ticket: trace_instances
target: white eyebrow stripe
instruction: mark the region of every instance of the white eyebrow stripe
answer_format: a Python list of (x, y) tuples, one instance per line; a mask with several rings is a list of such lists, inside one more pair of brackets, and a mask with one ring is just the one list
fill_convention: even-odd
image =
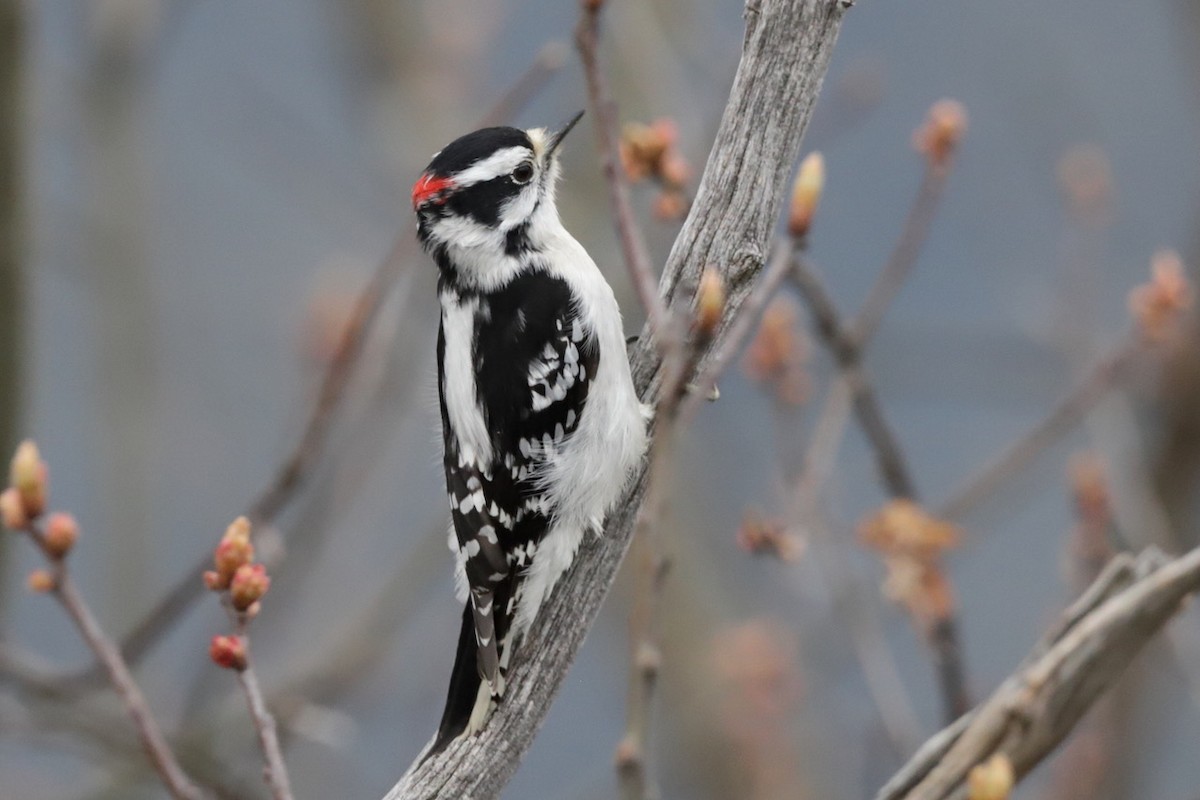
[(486, 158), (480, 160), (453, 176), (456, 185), (460, 187), (468, 186), (493, 179), (511, 172), (522, 162), (531, 159), (532, 155), (529, 149), (523, 146), (514, 146), (499, 150)]

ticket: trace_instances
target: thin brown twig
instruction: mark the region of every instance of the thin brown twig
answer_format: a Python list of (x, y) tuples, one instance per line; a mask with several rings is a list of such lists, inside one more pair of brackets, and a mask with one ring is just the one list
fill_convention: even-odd
[(859, 311), (848, 328), (849, 338), (862, 349), (870, 342), (895, 298), (912, 272), (936, 214), (953, 164), (953, 158), (948, 156), (942, 159), (928, 159), (916, 197), (910, 209), (899, 238), (886, 264), (877, 277)]
[(1022, 470), (1046, 447), (1058, 439), (1080, 421), (1112, 387), (1122, 379), (1142, 351), (1141, 343), (1133, 334), (1125, 338), (1091, 367), (1086, 374), (1045, 416), (962, 483), (939, 508), (935, 515), (945, 519), (961, 519), (1007, 480)]
[(820, 505), (821, 491), (832, 471), (852, 410), (852, 389), (844, 377), (835, 378), (820, 412), (804, 456), (794, 495), (794, 516), (814, 538), (822, 543), (826, 552), (820, 567), (830, 585), (834, 611), (842, 616), (868, 689), (893, 748), (902, 757), (910, 753), (920, 742), (920, 723), (870, 597), (872, 591), (849, 562), (840, 539), (834, 535)]
[(52, 568), (53, 579), (50, 591), (60, 603), (105, 671), (109, 681), (133, 723), (145, 753), (170, 794), (178, 800), (201, 800), (207, 796), (183, 771), (160, 728), (119, 649), (106, 635), (72, 580), (63, 557), (53, 557), (47, 547), (45, 536), (36, 522), (30, 522), (24, 531), (43, 554)]
[(293, 800), (288, 772), (279, 742), (275, 720), (267, 706), (253, 667), (249, 637), (246, 631), (245, 615), (239, 615), (238, 634), (245, 648), (246, 658), (245, 668), (237, 671), (238, 683), (244, 692), (265, 761), (263, 775), (274, 800)]
[[(408, 236), (397, 239), (359, 296), (322, 382), (314, 408), (294, 449), (278, 470), (274, 479), (251, 503), (245, 513), (257, 528), (272, 522), (296, 494), (324, 449), (336, 409), (340, 404), (365, 344), (366, 335), (404, 265), (412, 255), (412, 243)], [(137, 663), (203, 593), (202, 575), (211, 560), (207, 554), (177, 581), (121, 642), (121, 652), (130, 663)], [(63, 689), (67, 691), (93, 685), (100, 676), (93, 667), (64, 681)]]
[(645, 242), (633, 213), (628, 185), (621, 170), (618, 149), (618, 122), (615, 102), (611, 98), (606, 77), (599, 64), (598, 50), (600, 13), (604, 5), (603, 0), (584, 0), (575, 36), (588, 87), (589, 101), (595, 118), (594, 125), (603, 174), (608, 188), (611, 208), (623, 255), (640, 302), (645, 311), (652, 336), (658, 336), (667, 317), (659, 296), (658, 283)]
[(915, 499), (917, 494), (915, 485), (897, 439), (883, 413), (872, 385), (861, 367), (862, 348), (851, 333), (819, 275), (803, 253), (796, 252), (792, 261), (792, 275), (812, 314), (815, 327), (818, 335), (851, 385), (856, 415), (875, 452), (879, 471), (884, 484), (891, 496)]
[(608, 190), (611, 209), (625, 262), (647, 317), (647, 326), (663, 359), (663, 379), (656, 411), (658, 433), (651, 446), (646, 499), (638, 514), (633, 535), (639, 567), (635, 581), (634, 607), (630, 620), (631, 661), (625, 733), (617, 748), (616, 764), (622, 795), (628, 800), (645, 800), (649, 783), (646, 766), (646, 746), (652, 700), (661, 661), (657, 627), (658, 606), (668, 564), (658, 541), (657, 530), (662, 520), (676, 429), (688, 379), (694, 371), (703, 344), (686, 342), (688, 332), (681, 330), (683, 314), (667, 314), (660, 299), (657, 281), (646, 245), (633, 213), (628, 186), (620, 168), (616, 107), (599, 63), (598, 50), (600, 16), (604, 0), (584, 0), (576, 33), (576, 43), (586, 78), (603, 173)]
[(634, 607), (630, 617), (631, 664), (627, 701), (626, 730), (617, 748), (616, 763), (622, 796), (628, 800), (642, 800), (653, 795), (646, 765), (646, 754), (651, 707), (661, 662), (658, 625), (658, 609), (669, 562), (663, 553), (658, 531), (663, 524), (677, 438), (683, 422), (686, 403), (695, 393), (688, 390), (688, 380), (695, 372), (701, 355), (710, 344), (713, 330), (694, 325), (690, 338), (685, 328), (689, 316), (680, 311), (669, 316), (659, 344), (664, 348), (663, 377), (655, 417), (655, 435), (650, 448), (646, 496), (636, 518), (633, 543), (637, 567), (634, 590)]
[[(829, 292), (803, 253), (797, 251), (793, 260), (793, 276), (811, 311), (818, 335), (832, 355), (850, 386), (856, 416), (875, 453), (879, 472), (889, 494), (894, 498), (917, 499), (915, 486), (898, 441), (886, 419), (871, 384), (861, 366), (862, 347), (843, 321)], [(929, 628), (928, 637), (943, 701), (943, 716), (948, 721), (955, 719), (970, 707), (956, 617), (946, 615)]]

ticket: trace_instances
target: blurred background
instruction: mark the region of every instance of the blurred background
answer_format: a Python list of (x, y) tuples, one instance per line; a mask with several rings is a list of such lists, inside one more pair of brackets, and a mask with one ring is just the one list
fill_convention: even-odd
[[(126, 636), (271, 481), (303, 431), (352, 303), (399, 237), (403, 262), (310, 475), (265, 533), (264, 546), (286, 551), (253, 631), (260, 677), (281, 724), (298, 798), (381, 797), (428, 739), (439, 717), (460, 620), (451, 587), (433, 375), (437, 313), (432, 265), (413, 248), (408, 190), (434, 150), (473, 127), (534, 63), (557, 65), (510, 121), (523, 126), (558, 124), (587, 102), (571, 37), (577, 5), (498, 0), (175, 2), (171, 0), (0, 0), (0, 452), (33, 435), (52, 469), (52, 506), (74, 511), (84, 531), (71, 565), (107, 631)], [(896, 241), (923, 172), (909, 139), (933, 101), (948, 95), (964, 103), (971, 121), (928, 241), (866, 360), (923, 499), (936, 509), (970, 473), (1035, 423), (1129, 330), (1126, 296), (1164, 246), (1195, 264), (1200, 196), (1200, 2), (859, 2), (848, 15), (804, 149), (824, 152), (828, 179), (808, 251), (846, 313), (856, 310)], [(752, 556), (737, 541), (748, 508), (766, 522), (787, 517), (794, 476), (834, 371), (794, 302), (794, 383), (782, 395), (736, 366), (684, 436), (663, 542), (672, 563), (662, 613), (665, 649), (650, 764), (664, 798), (866, 798), (942, 720), (939, 689), (922, 629), (880, 593), (885, 567), (854, 530), (886, 500), (867, 441), (851, 422), (822, 498), (829, 536), (790, 524), (788, 559)], [(977, 701), (1005, 677), (1083, 583), (1098, 552), (1155, 543), (1174, 552), (1195, 545), (1200, 463), (1200, 366), (1193, 332), (1164, 358), (1147, 356), (1089, 414), (992, 493), (956, 517), (960, 545), (945, 554), (969, 693)], [(86, 670), (92, 659), (56, 603), (23, 585), (39, 558), (10, 535), (0, 574), (0, 798), (163, 798), (110, 691), (52, 679)], [(1136, 662), (1124, 684), (1017, 796), (1195, 800), (1200, 778), (1200, 619), (1192, 612)], [(623, 121), (672, 120), (694, 190), (741, 51), (741, 2), (614, 1), (606, 11), (602, 50)], [(136, 664), (139, 680), (191, 773), (233, 797), (264, 797), (256, 741), (232, 677), (208, 662), (207, 639), (229, 627), (214, 597), (202, 597)], [(578, 800), (615, 796), (612, 754), (624, 726), (630, 579), (620, 578), (542, 732), (503, 797)], [(559, 209), (615, 286), (633, 333), (643, 320), (616, 246), (589, 124), (568, 140)], [(658, 264), (678, 230), (652, 184), (634, 190)]]

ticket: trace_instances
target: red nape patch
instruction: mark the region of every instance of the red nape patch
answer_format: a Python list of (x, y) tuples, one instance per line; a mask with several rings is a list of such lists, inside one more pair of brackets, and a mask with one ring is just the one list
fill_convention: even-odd
[(439, 177), (426, 173), (414, 184), (412, 191), (412, 202), (415, 209), (435, 198), (441, 193), (452, 186), (453, 182), (449, 178)]

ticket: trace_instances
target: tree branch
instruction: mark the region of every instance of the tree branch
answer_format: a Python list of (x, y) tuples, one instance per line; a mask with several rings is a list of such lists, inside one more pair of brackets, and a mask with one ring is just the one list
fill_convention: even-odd
[[(855, 413), (862, 429), (872, 447), (883, 484), (893, 498), (917, 499), (916, 488), (897, 438), (885, 418), (872, 385), (862, 367), (862, 355), (865, 339), (844, 321), (819, 275), (801, 252), (796, 251), (793, 261), (793, 276), (811, 312), (817, 332), (850, 387)], [(949, 614), (930, 627), (927, 636), (942, 697), (944, 718), (949, 723), (970, 708), (956, 616)], [(886, 305), (879, 305), (867, 316), (859, 315), (863, 319), (873, 319), (884, 312)], [(884, 269), (906, 274), (908, 267), (891, 265)], [(898, 284), (898, 276), (881, 282)], [(893, 265), (907, 263), (893, 260)], [(868, 326), (861, 330), (869, 332), (872, 328)]]
[[(747, 7), (743, 54), (696, 199), (669, 256), (663, 278), (663, 307), (670, 308), (678, 286), (696, 286), (706, 266), (720, 269), (727, 292), (726, 309), (714, 340), (701, 357), (702, 366), (723, 343), (727, 332), (762, 268), (778, 218), (786, 185), (832, 53), (845, 8), (840, 0), (753, 0)], [(629, 543), (646, 479), (644, 468), (638, 472), (607, 523), (603, 536), (586, 540), (574, 564), (540, 612), (524, 644), (515, 655), (505, 699), (483, 731), (474, 738), (453, 743), (441, 753), (411, 768), (387, 796), (388, 800), (415, 798), (486, 798), (496, 796), (513, 772), (537, 731), (614, 578)], [(660, 363), (655, 344), (644, 335), (634, 348), (631, 365), (642, 398), (654, 396)]]
[(1134, 557), (1125, 553), (1114, 558), (1080, 599), (1068, 609), (1054, 630), (1042, 639), (1014, 674), (1002, 683), (989, 700), (929, 740), (906, 765), (881, 790), (875, 800), (963, 800), (967, 797), (966, 778), (972, 768), (998, 753), (1009, 758), (1018, 778), (1026, 774), (1061, 742), (1098, 697), (1117, 680), (1130, 661), (1200, 587), (1200, 547), (1176, 559), (1168, 559), (1154, 548)]
[(245, 622), (240, 622), (240, 633), (246, 648), (246, 668), (237, 671), (237, 680), (245, 696), (264, 757), (264, 777), (274, 800), (293, 800), (288, 771), (282, 754), (275, 721), (267, 706), (251, 661), (249, 637), (245, 630)]
[(862, 430), (872, 445), (881, 479), (889, 495), (917, 500), (916, 487), (896, 436), (883, 414), (872, 384), (862, 369), (862, 348), (849, 324), (844, 321), (825, 285), (812, 265), (802, 253), (796, 251), (792, 262), (794, 279), (812, 315), (817, 334), (851, 386), (855, 412)]
[(134, 725), (143, 749), (151, 764), (172, 797), (178, 800), (203, 800), (207, 796), (184, 772), (152, 713), (146, 700), (116, 645), (107, 637), (88, 605), (76, 588), (67, 568), (63, 553), (54, 554), (38, 522), (31, 520), (23, 530), (41, 551), (53, 571), (49, 590), (62, 606), (105, 671), (111, 685)]

